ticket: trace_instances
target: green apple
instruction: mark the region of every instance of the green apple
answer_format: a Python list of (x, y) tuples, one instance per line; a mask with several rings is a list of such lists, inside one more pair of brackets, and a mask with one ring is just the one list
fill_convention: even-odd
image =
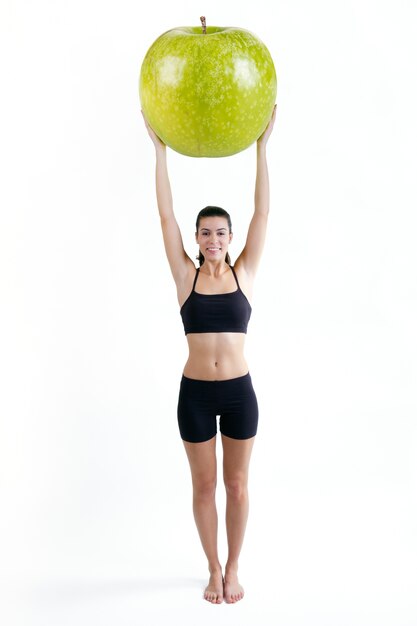
[(230, 27), (205, 27), (205, 19), (201, 17), (202, 27), (179, 27), (165, 32), (152, 44), (143, 61), (140, 74), (139, 90), (142, 109), (151, 127), (166, 144), (179, 153), (195, 157), (224, 157), (240, 152), (255, 142), (263, 132), (271, 117), (276, 98), (277, 80), (274, 65), (268, 49), (254, 34), (242, 28)]

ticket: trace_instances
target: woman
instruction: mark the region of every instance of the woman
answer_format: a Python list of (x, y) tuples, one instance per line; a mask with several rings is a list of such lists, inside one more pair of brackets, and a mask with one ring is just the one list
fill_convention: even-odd
[[(244, 355), (245, 334), (251, 311), (249, 302), (256, 272), (264, 244), (269, 208), (269, 187), (266, 146), (274, 125), (276, 112), (275, 107), (269, 124), (257, 142), (257, 170), (255, 190), (255, 209), (249, 228), (245, 246), (232, 268), (227, 250), (233, 238), (230, 216), (219, 207), (207, 207), (198, 214), (196, 229), (196, 241), (199, 247), (200, 268), (196, 270), (195, 264), (184, 250), (181, 234), (175, 218), (166, 160), (166, 147), (144, 119), (156, 151), (156, 194), (166, 252), (175, 283), (189, 349), (189, 356), (184, 368), (178, 404), (178, 423), (191, 470), (193, 489), (193, 513), (203, 548), (207, 557), (210, 578), (203, 597), (211, 603), (233, 603), (243, 599), (244, 591), (238, 580), (238, 560), (243, 542), (248, 513), (248, 468), (257, 428), (258, 412), (256, 399)], [(215, 500), (216, 478), (216, 418), (219, 414), (223, 449), (223, 474), (227, 497), (226, 512), (226, 527), (228, 546), (228, 557), (223, 574), (218, 554), (217, 539), (218, 520)]]

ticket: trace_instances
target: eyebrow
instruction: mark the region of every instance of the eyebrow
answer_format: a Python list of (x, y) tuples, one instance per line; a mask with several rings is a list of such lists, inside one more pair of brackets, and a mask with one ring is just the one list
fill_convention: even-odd
[[(221, 227), (223, 228), (216, 229), (217, 232), (221, 231), (225, 231), (228, 230), (224, 227)], [(200, 227), (200, 230), (205, 231), (210, 231), (210, 229), (206, 227), (202, 227), (201, 229)]]

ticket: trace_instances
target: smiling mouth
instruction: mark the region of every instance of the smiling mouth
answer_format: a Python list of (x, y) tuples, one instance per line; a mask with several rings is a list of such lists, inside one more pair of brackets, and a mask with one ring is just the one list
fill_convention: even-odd
[(221, 249), (222, 248), (214, 247), (210, 247), (206, 249), (209, 251), (220, 251)]

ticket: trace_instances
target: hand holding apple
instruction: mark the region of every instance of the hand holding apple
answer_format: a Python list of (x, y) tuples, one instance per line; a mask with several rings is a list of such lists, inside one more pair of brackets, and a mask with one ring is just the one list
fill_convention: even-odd
[(162, 140), (158, 137), (149, 124), (149, 123), (144, 114), (143, 111), (141, 111), (144, 121), (146, 128), (151, 139), (154, 144), (156, 149), (161, 148), (166, 148), (166, 146)]
[(267, 142), (271, 134), (274, 127), (276, 116), (277, 105), (275, 104), (271, 118), (266, 128), (262, 134), (257, 141), (258, 145), (266, 145)]
[(182, 154), (197, 157), (214, 157), (229, 156), (247, 148), (263, 134), (270, 120), (276, 98), (277, 81), (274, 65), (268, 49), (255, 35), (244, 29), (232, 27), (205, 27), (205, 18), (201, 18), (202, 27), (183, 27), (170, 30), (159, 37), (152, 45), (145, 56), (140, 73), (140, 96), (142, 108), (149, 125), (162, 142)]

